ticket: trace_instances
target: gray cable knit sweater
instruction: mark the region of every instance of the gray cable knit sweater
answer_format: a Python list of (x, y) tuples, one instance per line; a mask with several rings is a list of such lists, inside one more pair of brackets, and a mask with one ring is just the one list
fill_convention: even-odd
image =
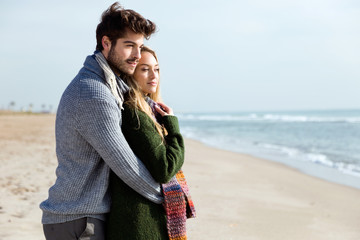
[(64, 92), (58, 107), (56, 122), (56, 152), (58, 160), (58, 166), (56, 170), (57, 181), (49, 190), (48, 199), (41, 203), (39, 207), (43, 210), (42, 224), (48, 224), (65, 222), (85, 217), (92, 217), (104, 220), (110, 208), (110, 198), (108, 189), (110, 168), (128, 185), (143, 196), (157, 204), (163, 201), (159, 184), (155, 182), (143, 164), (132, 152), (121, 131), (121, 112), (112, 93), (105, 83), (103, 71), (96, 61), (94, 55), (87, 57), (83, 67)]

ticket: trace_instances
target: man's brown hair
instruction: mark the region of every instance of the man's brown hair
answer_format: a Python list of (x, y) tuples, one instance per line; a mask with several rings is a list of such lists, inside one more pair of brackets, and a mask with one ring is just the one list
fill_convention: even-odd
[(124, 36), (127, 30), (130, 30), (136, 33), (141, 34), (147, 39), (154, 33), (156, 29), (156, 25), (152, 22), (150, 20), (146, 19), (138, 13), (130, 9), (124, 9), (118, 2), (114, 2), (101, 16), (101, 21), (98, 25), (96, 31), (96, 35), (97, 43), (96, 50), (103, 51), (102, 40), (103, 36), (107, 36), (110, 39), (112, 46), (116, 46), (116, 40)]

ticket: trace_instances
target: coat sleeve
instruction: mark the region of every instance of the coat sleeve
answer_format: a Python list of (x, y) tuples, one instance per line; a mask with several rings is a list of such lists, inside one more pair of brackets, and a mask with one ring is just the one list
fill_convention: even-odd
[(150, 117), (143, 112), (137, 110), (124, 104), (122, 131), (123, 130), (124, 135), (133, 151), (137, 155), (147, 168), (154, 179), (160, 183), (167, 183), (180, 169), (184, 162), (184, 142), (179, 129), (178, 119), (174, 116), (166, 116), (162, 118), (162, 122), (167, 130), (168, 134), (165, 138), (165, 143), (163, 143), (161, 137), (157, 131), (154, 123)]

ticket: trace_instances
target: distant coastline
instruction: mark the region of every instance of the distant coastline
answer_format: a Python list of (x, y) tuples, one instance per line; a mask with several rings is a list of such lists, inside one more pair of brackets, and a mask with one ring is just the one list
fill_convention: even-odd
[(4, 110), (0, 110), (0, 116), (3, 115), (42, 115), (40, 114), (49, 115), (54, 114), (56, 113), (48, 112), (41, 112), (19, 111)]

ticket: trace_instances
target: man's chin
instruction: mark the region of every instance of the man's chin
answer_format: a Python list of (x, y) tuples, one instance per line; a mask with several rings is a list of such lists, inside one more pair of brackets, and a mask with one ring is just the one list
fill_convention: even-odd
[(121, 74), (129, 75), (133, 75), (133, 74), (135, 70), (135, 68), (128, 67), (122, 66), (117, 66), (108, 61), (109, 64), (111, 68), (117, 76), (118, 75), (123, 75)]
[(130, 69), (121, 69), (117, 68), (116, 71), (114, 71), (116, 74), (121, 76), (122, 75), (127, 75), (132, 76), (134, 72), (134, 70)]
[(123, 69), (119, 69), (119, 71), (128, 75), (133, 75), (133, 74), (135, 70), (135, 68), (121, 68)]

